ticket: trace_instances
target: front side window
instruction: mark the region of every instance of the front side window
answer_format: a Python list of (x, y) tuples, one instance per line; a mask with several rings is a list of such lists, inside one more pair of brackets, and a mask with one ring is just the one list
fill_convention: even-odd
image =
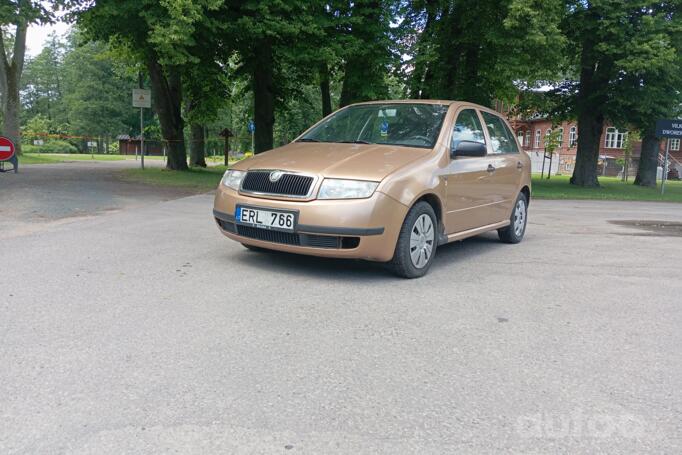
[(512, 133), (501, 118), (487, 112), (481, 112), (490, 137), (492, 149), (492, 154), (499, 154), (518, 153), (518, 149)]
[(438, 138), (448, 106), (437, 104), (415, 103), (388, 103), (386, 104), (361, 104), (348, 107), (337, 112), (304, 134), (297, 142), (367, 143), (426, 148), (433, 148)]
[(458, 115), (453, 130), (451, 144), (453, 151), (461, 141), (471, 141), (485, 144), (485, 139), (481, 123), (475, 110), (471, 109), (464, 109)]

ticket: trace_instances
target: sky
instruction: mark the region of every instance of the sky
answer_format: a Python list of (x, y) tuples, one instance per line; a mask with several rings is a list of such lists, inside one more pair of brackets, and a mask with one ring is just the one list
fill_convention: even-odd
[(39, 54), (43, 47), (44, 41), (47, 40), (49, 34), (53, 31), (61, 35), (66, 33), (70, 27), (68, 23), (58, 22), (54, 24), (41, 26), (37, 25), (30, 25), (27, 34), (27, 47), (26, 51), (27, 55), (33, 57), (38, 54)]

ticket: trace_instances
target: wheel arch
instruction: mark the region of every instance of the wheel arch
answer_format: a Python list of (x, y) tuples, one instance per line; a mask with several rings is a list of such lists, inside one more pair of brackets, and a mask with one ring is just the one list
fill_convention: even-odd
[(530, 189), (528, 185), (524, 185), (521, 189), (520, 192), (523, 193), (526, 197), (526, 201), (528, 206), (530, 203), (531, 197), (531, 193)]

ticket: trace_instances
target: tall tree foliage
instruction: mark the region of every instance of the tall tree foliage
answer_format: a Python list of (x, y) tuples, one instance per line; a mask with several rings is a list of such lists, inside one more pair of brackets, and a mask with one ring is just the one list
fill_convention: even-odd
[(417, 0), (408, 3), (402, 12), (404, 19), (400, 27), (404, 53), (409, 56), (405, 70), (408, 80), (408, 96), (415, 98), (436, 98), (465, 100), (488, 105), (495, 99), (513, 99), (516, 95), (519, 81), (532, 84), (539, 80), (553, 78), (562, 59), (564, 39), (558, 27), (563, 11), (562, 1), (554, 0), (482, 0), (474, 3), (462, 0)]
[[(49, 22), (53, 20), (53, 9), (59, 7), (60, 1), (6, 0), (0, 4), (0, 92), (2, 96), (3, 128), (4, 134), (16, 143), (17, 153), (21, 154), (20, 131), (19, 119), (21, 104), (19, 95), (26, 48), (26, 37), (29, 24)], [(12, 38), (10, 42), (6, 42), (4, 31), (5, 27), (11, 29)]]
[(383, 0), (359, 0), (351, 3), (347, 1), (339, 10), (336, 16), (345, 22), (340, 24), (341, 41), (343, 46), (340, 54), (344, 62), (343, 67), (342, 91), (340, 97), (340, 106), (344, 106), (355, 102), (386, 98), (388, 94), (386, 80), (390, 59), (389, 25), (392, 16), (389, 1)]
[(130, 105), (129, 92), (135, 81), (130, 70), (116, 60), (108, 45), (103, 42), (85, 42), (78, 30), (74, 30), (63, 40), (51, 35), (40, 54), (27, 60), (22, 80), (21, 98), (23, 105), (22, 119), (25, 123), (37, 117), (44, 118), (47, 122), (42, 130), (35, 133), (51, 133), (107, 137), (122, 133), (130, 133), (139, 127), (136, 114)]
[(150, 77), (154, 108), (158, 116), (162, 135), (167, 147), (167, 169), (184, 170), (188, 169), (184, 132), (184, 119), (182, 113), (183, 89), (183, 73), (198, 62), (191, 52), (196, 45), (195, 32), (202, 27), (208, 11), (221, 5), (223, 1), (215, 0), (101, 0), (78, 11), (78, 21), (92, 39), (106, 40), (119, 46), (130, 57), (145, 66)]
[(235, 51), (239, 53), (242, 71), (250, 76), (254, 97), (255, 143), (255, 154), (272, 149), (276, 106), (284, 101), (291, 91), (293, 80), (299, 84), (314, 77), (316, 44), (323, 36), (319, 21), (321, 10), (319, 1), (297, 0), (263, 2), (256, 0), (246, 0), (241, 2), (231, 2), (222, 10), (224, 19), (222, 33), (224, 40), (233, 43)]

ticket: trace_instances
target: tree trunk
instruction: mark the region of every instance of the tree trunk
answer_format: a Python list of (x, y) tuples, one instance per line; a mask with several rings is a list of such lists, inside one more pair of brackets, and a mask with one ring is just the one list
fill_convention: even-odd
[(4, 136), (8, 137), (15, 145), (15, 150), (17, 155), (21, 155), (21, 143), (19, 119), (20, 107), (21, 107), (19, 95), (19, 86), (18, 82), (12, 73), (8, 74), (7, 87), (7, 91), (4, 97), (5, 104), (4, 109), (3, 128)]
[(254, 51), (255, 55), (253, 74), (254, 106), (255, 127), (254, 140), (255, 155), (273, 148), (274, 108), (274, 104), (275, 100), (273, 82), (273, 57), (271, 44), (267, 42), (257, 44)]
[(578, 126), (578, 136), (575, 168), (570, 181), (572, 185), (587, 187), (599, 187), (597, 171), (600, 143), (604, 119), (602, 108), (607, 101), (605, 94), (595, 95), (595, 93), (603, 93), (604, 86), (609, 83), (607, 63), (598, 61), (600, 54), (595, 50), (596, 44), (593, 40), (594, 36), (586, 35), (582, 46), (581, 55), (580, 87), (577, 98)]
[(603, 128), (603, 115), (590, 112), (584, 112), (578, 115), (578, 130), (579, 132), (577, 144), (576, 161), (575, 168), (569, 183), (577, 186), (590, 187), (597, 187), (599, 186), (597, 169), (598, 165), (600, 141)]
[(26, 34), (27, 26), (26, 21), (19, 20), (16, 25), (15, 41), (11, 60), (8, 59), (4, 40), (0, 30), (0, 90), (2, 90), (3, 134), (14, 142), (16, 154), (21, 155), (21, 143), (19, 117), (21, 105), (19, 92), (21, 83), (21, 76), (23, 71), (26, 41)]
[(193, 166), (206, 167), (205, 156), (205, 143), (204, 126), (193, 122), (190, 126), (190, 165)]
[(643, 136), (637, 175), (634, 182), (634, 185), (649, 187), (656, 187), (656, 183), (659, 148), (659, 140), (652, 134), (650, 133)]
[(184, 140), (184, 123), (181, 112), (182, 94), (182, 84), (179, 70), (174, 67), (163, 68), (159, 63), (156, 55), (151, 54), (147, 56), (147, 67), (150, 75), (153, 97), (153, 105), (158, 116), (163, 139), (167, 144), (167, 169), (174, 170), (188, 170), (186, 150)]
[(320, 74), (320, 85), (322, 104), (322, 116), (325, 117), (330, 114), (331, 114), (332, 110), (330, 88), (329, 74), (329, 70), (327, 64), (325, 63), (321, 65)]

